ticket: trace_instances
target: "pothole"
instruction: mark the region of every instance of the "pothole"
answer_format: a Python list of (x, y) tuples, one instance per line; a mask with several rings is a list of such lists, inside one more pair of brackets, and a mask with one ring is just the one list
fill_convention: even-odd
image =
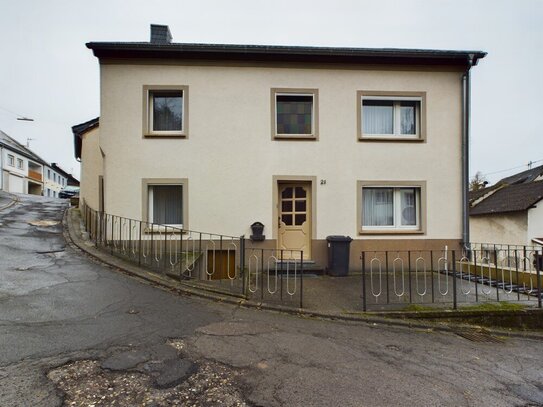
[(54, 226), (59, 224), (60, 222), (61, 221), (43, 220), (33, 220), (35, 221), (30, 221), (27, 223), (33, 226), (44, 227)]
[[(127, 370), (117, 370), (104, 368), (104, 362), (96, 360), (82, 360), (71, 362), (50, 371), (47, 376), (64, 395), (65, 406), (164, 406), (208, 406), (212, 405), (231, 406), (247, 406), (236, 383), (239, 372), (227, 366), (206, 360), (198, 361), (197, 365), (184, 358), (181, 353), (185, 346), (182, 340), (171, 339), (166, 343), (177, 350), (178, 357), (166, 359), (154, 357), (150, 348), (148, 360), (142, 359), (138, 365)], [(184, 364), (189, 364), (193, 366), (177, 379), (171, 377), (179, 373)], [(127, 350), (110, 356), (110, 358), (123, 355)], [(140, 348), (139, 352), (146, 352)]]

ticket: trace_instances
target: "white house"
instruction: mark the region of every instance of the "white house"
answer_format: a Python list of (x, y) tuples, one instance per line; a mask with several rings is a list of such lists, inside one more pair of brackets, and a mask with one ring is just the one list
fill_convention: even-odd
[(482, 243), (510, 244), (524, 246), (543, 245), (543, 165), (503, 179), (492, 186), (469, 193), (471, 200), (470, 221), (472, 241)]
[(1, 171), (0, 178), (0, 189), (9, 192), (42, 195), (43, 187), (43, 172), (44, 166), (48, 164), (29, 149), (12, 138), (0, 130), (0, 167)]
[(93, 208), (124, 217), (237, 236), (251, 234), (250, 225), (257, 220), (264, 224), (266, 239), (260, 246), (304, 251), (304, 257), (320, 265), (326, 262), (327, 235), (351, 235), (354, 239), (351, 246), (351, 268), (359, 267), (360, 250), (390, 250), (457, 247), (468, 240), (467, 191), (468, 118), (470, 69), (487, 54), (480, 51), (458, 51), (197, 44), (172, 43), (167, 26), (152, 26), (150, 43), (91, 42), (87, 44), (99, 61), (101, 106), (99, 123), (74, 136), (82, 161), (82, 199)]

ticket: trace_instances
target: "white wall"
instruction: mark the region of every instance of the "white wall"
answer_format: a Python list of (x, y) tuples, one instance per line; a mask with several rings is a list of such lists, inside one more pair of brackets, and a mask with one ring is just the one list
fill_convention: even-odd
[[(249, 225), (255, 221), (262, 221), (270, 238), (273, 223), (272, 175), (316, 176), (316, 197), (316, 239), (323, 239), (330, 234), (344, 234), (359, 238), (357, 225), (357, 180), (407, 181), (427, 180), (427, 233), (422, 235), (363, 236), (364, 239), (461, 239), (461, 72), (398, 70), (310, 69), (293, 68), (160, 65), (129, 65), (101, 64), (101, 89), (100, 144), (107, 158), (104, 165), (106, 212), (142, 219), (142, 178), (189, 178), (189, 216), (190, 228), (234, 235), (250, 234)], [(357, 94), (357, 90), (396, 91), (427, 91), (427, 143), (357, 142)], [(270, 88), (317, 88), (319, 92), (319, 141), (271, 141)], [(189, 85), (189, 139), (146, 139), (142, 137), (142, 85)], [(321, 179), (326, 180), (326, 185), (318, 184)]]
[(470, 240), (474, 243), (489, 243), (502, 244), (523, 245), (527, 244), (527, 236), (528, 220), (526, 211), (501, 214), (470, 216)]
[(536, 207), (528, 210), (528, 227), (527, 236), (528, 240), (527, 244), (533, 244), (530, 239), (537, 238), (543, 238), (543, 199), (536, 204)]
[(58, 197), (58, 193), (67, 185), (67, 179), (54, 170), (50, 167), (44, 167), (44, 195), (52, 197)]

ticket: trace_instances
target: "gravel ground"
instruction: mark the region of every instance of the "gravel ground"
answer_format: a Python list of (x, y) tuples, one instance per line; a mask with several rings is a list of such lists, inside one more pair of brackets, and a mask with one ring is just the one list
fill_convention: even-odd
[[(223, 365), (207, 361), (200, 361), (194, 372), (180, 383), (168, 388), (157, 388), (155, 379), (157, 374), (153, 370), (152, 366), (155, 361), (148, 360), (139, 364), (133, 369), (119, 372), (102, 368), (99, 360), (81, 360), (71, 362), (50, 371), (48, 377), (64, 395), (64, 406), (86, 406), (90, 407), (107, 406), (218, 406), (238, 407), (246, 405), (236, 384), (236, 379), (239, 373)], [(168, 342), (177, 349), (180, 360), (184, 358), (182, 340)]]

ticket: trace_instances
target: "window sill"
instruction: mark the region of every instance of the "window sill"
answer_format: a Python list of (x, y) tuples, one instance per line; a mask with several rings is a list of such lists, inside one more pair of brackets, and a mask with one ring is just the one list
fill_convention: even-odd
[(358, 141), (361, 142), (412, 142), (417, 143), (426, 142), (426, 138), (415, 137), (391, 136), (359, 136)]
[(163, 133), (146, 133), (142, 136), (145, 138), (188, 138), (187, 134), (183, 133), (169, 133), (171, 134)]
[(298, 134), (294, 135), (275, 135), (273, 136), (273, 140), (277, 140), (282, 141), (286, 140), (303, 141), (317, 141), (318, 137), (317, 136), (312, 134), (310, 135), (301, 135)]
[(375, 230), (359, 230), (358, 233), (360, 235), (423, 235), (426, 233), (425, 232), (419, 229), (420, 230), (407, 230), (397, 229), (391, 230), (393, 229), (386, 230), (380, 229), (382, 230), (377, 230), (373, 229)]

